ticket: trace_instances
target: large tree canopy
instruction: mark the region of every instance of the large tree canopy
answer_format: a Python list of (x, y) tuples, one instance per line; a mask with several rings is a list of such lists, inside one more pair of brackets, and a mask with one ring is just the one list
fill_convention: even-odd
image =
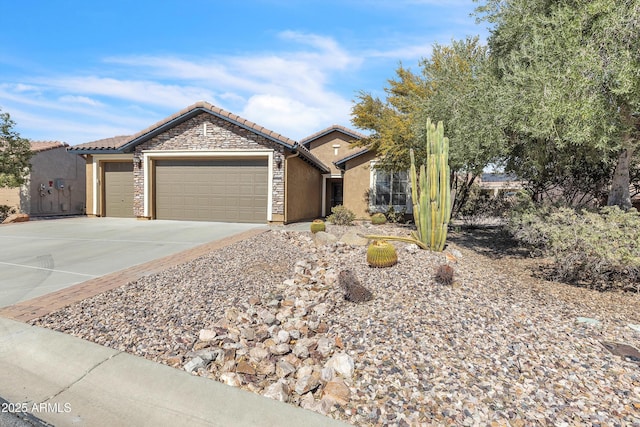
[(385, 88), (386, 99), (382, 100), (367, 93), (361, 93), (352, 111), (353, 122), (356, 127), (372, 131), (371, 137), (362, 140), (358, 143), (374, 149), (382, 156), (382, 167), (395, 170), (406, 170), (409, 165), (409, 149), (414, 148), (417, 154), (416, 161), (421, 164), (424, 160), (425, 119), (430, 118), (435, 122), (443, 120), (446, 134), (450, 141), (450, 166), (453, 178), (452, 185), (456, 193), (454, 211), (463, 203), (472, 180), (466, 178), (478, 175), (488, 165), (502, 155), (502, 127), (497, 124), (492, 109), (496, 104), (495, 92), (491, 87), (494, 83), (494, 77), (485, 71), (488, 53), (487, 48), (480, 44), (478, 38), (469, 38), (463, 41), (454, 41), (450, 46), (434, 45), (432, 55), (420, 61), (420, 73), (416, 74), (400, 65), (396, 72), (397, 78), (389, 81), (389, 87)]
[(489, 40), (501, 107), (499, 112), (511, 143), (511, 166), (517, 172), (532, 171), (539, 176), (546, 171), (569, 171), (571, 165), (582, 164), (585, 170), (593, 169), (608, 170), (610, 185), (608, 203), (630, 208), (630, 164), (638, 149), (640, 128), (640, 0), (510, 0), (488, 0), (477, 10), (481, 16), (494, 25)]
[(32, 153), (30, 148), (30, 144), (28, 139), (21, 138), (19, 134), (13, 130), (15, 124), (8, 113), (3, 113), (0, 109), (0, 187), (14, 187), (19, 186), (24, 183), (30, 168), (30, 160)]

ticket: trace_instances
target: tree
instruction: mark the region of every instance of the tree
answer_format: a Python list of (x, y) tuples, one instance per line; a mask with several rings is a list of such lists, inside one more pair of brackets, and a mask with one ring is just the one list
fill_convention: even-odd
[(420, 74), (415, 74), (401, 65), (396, 71), (397, 78), (389, 80), (389, 87), (385, 88), (387, 95), (384, 101), (365, 93), (360, 93), (359, 98), (352, 111), (352, 121), (356, 127), (372, 131), (371, 137), (360, 140), (359, 144), (376, 150), (382, 157), (381, 168), (393, 170), (409, 170), (409, 151), (412, 147), (416, 153), (416, 160), (419, 165), (425, 161), (423, 147), (425, 124), (428, 117), (435, 122), (443, 121), (450, 144), (451, 183), (455, 194), (453, 213), (464, 203), (473, 180), (488, 165), (501, 157), (504, 137), (501, 127), (496, 125), (495, 116), (492, 110), (496, 103), (493, 86), (495, 78), (485, 71), (488, 54), (487, 48), (480, 45), (478, 37), (454, 42), (447, 46), (435, 44), (430, 57), (420, 61)]
[(0, 187), (17, 187), (23, 184), (25, 181), (30, 169), (30, 160), (32, 153), (30, 147), (30, 143), (28, 139), (21, 138), (19, 134), (13, 130), (15, 123), (10, 117), (9, 113), (4, 113), (0, 109)]
[[(528, 170), (542, 173), (545, 169), (570, 171), (572, 164), (583, 163), (585, 171), (595, 170), (599, 173), (606, 169), (609, 183), (608, 204), (627, 208), (631, 206), (629, 188), (634, 155), (638, 150), (640, 131), (640, 19), (640, 0), (510, 0), (488, 0), (477, 9), (480, 16), (493, 24), (489, 41), (501, 107), (500, 115), (510, 142), (510, 165), (518, 173)], [(553, 165), (539, 161), (541, 153), (552, 154), (547, 158)]]

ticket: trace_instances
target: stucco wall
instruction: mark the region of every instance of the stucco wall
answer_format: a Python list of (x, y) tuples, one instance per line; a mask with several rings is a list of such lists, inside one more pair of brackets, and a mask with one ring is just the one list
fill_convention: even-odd
[(357, 218), (364, 219), (370, 218), (368, 211), (368, 202), (366, 195), (370, 188), (371, 162), (376, 157), (373, 152), (369, 152), (348, 161), (345, 166), (343, 189), (344, 206), (354, 212)]
[[(67, 152), (65, 147), (61, 147), (36, 153), (31, 160), (32, 168), (28, 185), (28, 191), (23, 191), (21, 199), (21, 207), (23, 212), (28, 213), (32, 216), (49, 215), (82, 214), (86, 200), (85, 184), (86, 180), (84, 159), (75, 154)], [(56, 184), (58, 180), (62, 185), (59, 189)]]
[[(272, 149), (282, 155), (284, 148), (264, 137), (207, 113), (203, 113), (176, 126), (136, 147), (135, 156), (141, 159), (143, 150), (186, 150), (190, 151), (207, 150), (231, 150), (235, 149), (250, 150), (257, 150)], [(284, 213), (284, 167), (278, 168), (276, 162), (273, 162), (273, 189), (272, 214), (274, 218), (282, 217)], [(139, 169), (134, 161), (134, 211), (136, 216), (140, 217), (144, 216), (144, 175), (147, 171)]]
[(0, 205), (5, 205), (15, 209), (18, 212), (20, 208), (20, 188), (0, 188)]
[[(85, 181), (86, 183), (85, 162), (80, 156), (67, 152), (65, 146), (35, 153), (30, 160), (32, 167), (26, 183), (20, 188), (0, 189), (0, 204), (12, 206), (18, 211), (33, 216), (60, 215), (83, 214), (86, 198)], [(63, 184), (63, 188), (56, 188), (57, 179)]]
[(289, 223), (297, 221), (313, 219), (317, 218), (321, 216), (322, 186), (322, 176), (319, 170), (309, 165), (298, 157), (288, 157), (285, 162), (286, 174), (286, 197), (287, 201), (286, 206), (285, 222)]
[[(349, 143), (354, 139), (338, 131), (334, 131), (313, 141), (309, 145), (309, 150), (328, 167), (330, 168), (332, 175), (340, 175), (340, 170), (336, 168), (333, 162), (342, 159), (363, 149), (362, 147), (358, 147), (352, 148)], [(337, 149), (337, 155), (334, 145), (340, 145)]]

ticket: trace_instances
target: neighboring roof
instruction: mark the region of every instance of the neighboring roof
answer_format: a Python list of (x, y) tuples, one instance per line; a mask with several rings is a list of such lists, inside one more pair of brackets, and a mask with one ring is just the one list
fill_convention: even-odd
[(355, 139), (363, 139), (367, 136), (351, 129), (338, 125), (333, 125), (302, 139), (299, 143), (308, 148), (311, 142), (320, 138), (333, 132), (339, 132), (344, 134)]
[(480, 178), (482, 182), (509, 182), (518, 181), (518, 179), (515, 175), (511, 174), (501, 173), (482, 173)]
[(344, 169), (345, 164), (350, 160), (351, 160), (365, 154), (369, 152), (371, 150), (368, 148), (366, 148), (362, 150), (352, 154), (334, 162), (333, 163), (336, 167), (340, 169)]
[(95, 154), (124, 153), (133, 152), (136, 146), (202, 113), (207, 113), (257, 134), (292, 151), (299, 151), (302, 158), (324, 172), (329, 172), (328, 168), (307, 149), (291, 139), (263, 127), (255, 123), (229, 112), (204, 101), (200, 101), (188, 107), (131, 136), (119, 136), (86, 143), (70, 147), (68, 150), (77, 154)]
[(30, 141), (30, 147), (32, 152), (37, 153), (54, 149), (66, 147), (70, 146), (66, 143), (58, 141)]
[[(132, 139), (132, 136), (118, 136), (85, 143), (69, 147), (68, 151), (103, 150), (113, 150), (117, 149), (121, 147)], [(78, 153), (81, 154), (86, 154), (84, 153)]]

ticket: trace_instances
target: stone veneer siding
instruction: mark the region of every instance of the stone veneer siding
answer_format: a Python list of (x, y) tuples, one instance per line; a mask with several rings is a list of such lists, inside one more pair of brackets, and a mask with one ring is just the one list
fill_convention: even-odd
[[(142, 152), (148, 150), (189, 150), (193, 151), (212, 150), (231, 150), (235, 149), (254, 150), (274, 149), (274, 156), (284, 155), (284, 147), (268, 139), (234, 124), (207, 113), (202, 113), (197, 116), (188, 120), (145, 142), (136, 147), (134, 157), (142, 159)], [(284, 165), (279, 170), (275, 161), (273, 162), (272, 215), (284, 215)], [(144, 171), (137, 167), (134, 160), (134, 215), (141, 218), (144, 214)], [(207, 124), (207, 134), (204, 136), (204, 123)]]

